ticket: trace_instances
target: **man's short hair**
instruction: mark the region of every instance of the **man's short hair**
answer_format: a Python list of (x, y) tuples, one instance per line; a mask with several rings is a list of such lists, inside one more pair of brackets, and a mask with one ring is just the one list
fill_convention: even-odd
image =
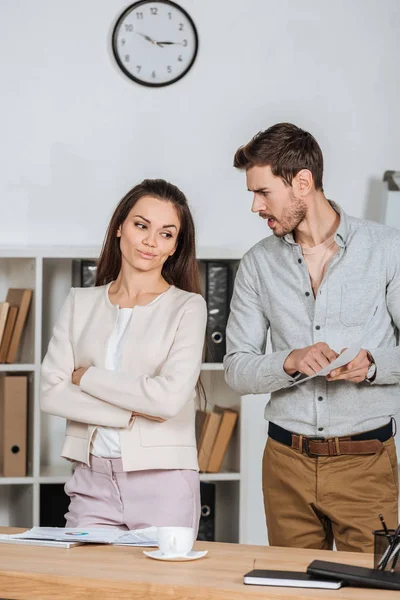
[(314, 137), (309, 133), (290, 123), (280, 123), (256, 134), (248, 143), (237, 150), (234, 157), (234, 167), (241, 170), (247, 170), (255, 166), (270, 166), (272, 173), (282, 179), (287, 185), (291, 185), (293, 179), (301, 169), (307, 169), (312, 173), (315, 189), (323, 191), (323, 157), (321, 149)]

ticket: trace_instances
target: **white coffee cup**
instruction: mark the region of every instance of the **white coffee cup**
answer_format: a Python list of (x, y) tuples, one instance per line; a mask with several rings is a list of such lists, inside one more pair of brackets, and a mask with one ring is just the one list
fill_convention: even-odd
[(157, 527), (158, 543), (160, 551), (165, 555), (171, 557), (185, 556), (191, 551), (194, 541), (194, 532), (192, 528), (188, 527), (175, 527), (172, 526), (168, 527)]

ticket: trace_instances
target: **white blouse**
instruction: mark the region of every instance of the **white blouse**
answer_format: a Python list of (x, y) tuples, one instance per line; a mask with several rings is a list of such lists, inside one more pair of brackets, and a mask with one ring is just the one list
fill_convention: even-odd
[[(109, 370), (119, 371), (126, 337), (126, 333), (134, 308), (120, 308), (116, 324), (113, 332), (109, 340), (106, 356), (105, 368)], [(118, 428), (98, 426), (92, 438), (91, 453), (97, 457), (108, 458), (121, 458), (121, 452), (119, 432)], [(148, 304), (154, 304), (165, 292), (163, 292)]]

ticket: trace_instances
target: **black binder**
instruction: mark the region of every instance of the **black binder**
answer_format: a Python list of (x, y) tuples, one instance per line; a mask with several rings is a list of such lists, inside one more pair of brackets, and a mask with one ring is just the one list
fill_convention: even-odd
[(215, 541), (215, 483), (202, 482), (200, 483), (201, 505), (201, 515), (197, 540), (206, 541)]
[(320, 576), (334, 578), (342, 581), (352, 586), (396, 590), (400, 590), (400, 573), (384, 571), (380, 571), (363, 567), (349, 565), (325, 561), (315, 560), (307, 567), (307, 573), (316, 576)]
[(40, 484), (40, 527), (66, 527), (66, 521), (64, 516), (67, 512), (70, 504), (70, 499), (64, 491), (64, 484)]
[(97, 268), (96, 261), (90, 260), (84, 260), (78, 259), (73, 261), (72, 272), (72, 283), (73, 287), (91, 287), (95, 286)]
[(206, 354), (205, 358), (206, 362), (222, 362), (226, 351), (226, 327), (228, 319), (231, 288), (230, 265), (226, 262), (206, 261), (206, 300), (208, 309)]

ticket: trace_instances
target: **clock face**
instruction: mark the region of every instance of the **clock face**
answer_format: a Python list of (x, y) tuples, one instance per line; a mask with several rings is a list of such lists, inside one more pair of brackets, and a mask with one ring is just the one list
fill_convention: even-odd
[(113, 52), (118, 64), (124, 73), (134, 81), (143, 85), (157, 87), (168, 85), (177, 81), (187, 73), (193, 64), (196, 57), (198, 46), (198, 39), (195, 26), (189, 15), (175, 3), (168, 0), (142, 0), (128, 7), (119, 18), (114, 28), (112, 38)]

